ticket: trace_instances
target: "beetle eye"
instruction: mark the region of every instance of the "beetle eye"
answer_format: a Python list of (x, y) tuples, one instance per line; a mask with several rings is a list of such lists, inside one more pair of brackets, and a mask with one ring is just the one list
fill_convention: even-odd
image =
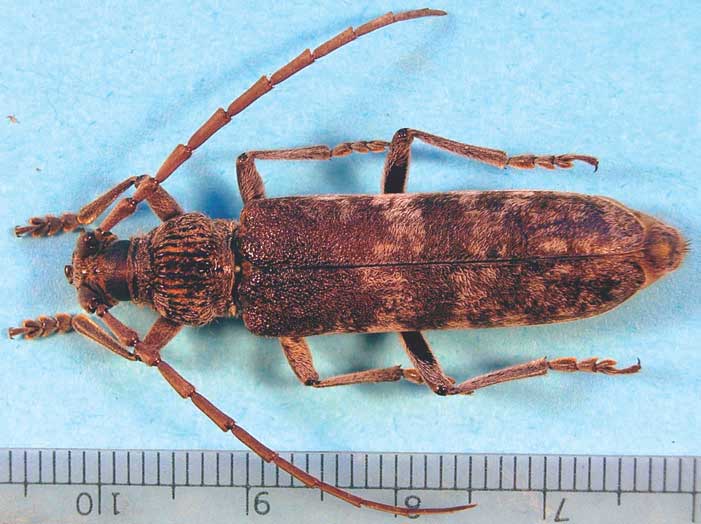
[(72, 265), (66, 265), (64, 268), (64, 273), (69, 283), (72, 284), (73, 282), (73, 269)]

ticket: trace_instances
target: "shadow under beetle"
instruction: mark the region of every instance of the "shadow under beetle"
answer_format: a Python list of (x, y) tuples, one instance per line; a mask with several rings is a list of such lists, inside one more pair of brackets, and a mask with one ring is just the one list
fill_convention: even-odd
[[(256, 335), (277, 337), (294, 373), (306, 386), (323, 387), (404, 379), (425, 384), (439, 395), (468, 394), (485, 386), (544, 374), (549, 370), (625, 374), (638, 372), (640, 364), (620, 369), (612, 359), (544, 358), (502, 369), (458, 383), (445, 374), (420, 330), (542, 324), (582, 318), (605, 312), (680, 265), (687, 246), (677, 230), (608, 198), (550, 191), (491, 191), (405, 194), (412, 140), (419, 139), (429, 145), (501, 168), (570, 168), (576, 160), (598, 166), (595, 157), (572, 154), (555, 156), (509, 155), (501, 151), (464, 144), (417, 130), (400, 129), (390, 141), (347, 142), (332, 148), (321, 146), (244, 153), (237, 159), (237, 176), (244, 207), (239, 221), (211, 219), (200, 213), (185, 213), (161, 185), (198, 147), (245, 108), (298, 71), (358, 37), (395, 22), (446, 13), (425, 8), (396, 14), (388, 13), (354, 29), (349, 28), (312, 51), (308, 49), (269, 77), (263, 76), (225, 109), (220, 108), (183, 144), (177, 146), (154, 176), (130, 177), (74, 214), (30, 219), (29, 224), (15, 229), (16, 235), (48, 236), (92, 223), (128, 188), (135, 186), (134, 196), (120, 200), (95, 231), (82, 231), (65, 275), (77, 291), (80, 306), (103, 321), (103, 328), (84, 314), (41, 317), (9, 330), (10, 336), (38, 337), (74, 330), (127, 359), (153, 366), (183, 398), (188, 398), (223, 431), (229, 431), (251, 450), (304, 483), (358, 506), (404, 515), (459, 511), (474, 505), (439, 508), (403, 508), (364, 499), (319, 480), (267, 448), (206, 399), (161, 357), (161, 351), (184, 325), (201, 326), (221, 317), (241, 316), (247, 328)], [(381, 194), (267, 198), (255, 160), (326, 160), (351, 154), (386, 152)], [(304, 336), (338, 333), (397, 332), (414, 367), (375, 369), (320, 379)], [(109, 312), (121, 300), (152, 306), (160, 316), (143, 339)], [(163, 224), (144, 236), (119, 241), (111, 231), (145, 200)]]

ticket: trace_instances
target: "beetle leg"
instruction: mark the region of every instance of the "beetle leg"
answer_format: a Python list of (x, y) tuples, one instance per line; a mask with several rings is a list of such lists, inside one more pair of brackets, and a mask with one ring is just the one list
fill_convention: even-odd
[(469, 379), (453, 387), (447, 394), (469, 394), (477, 389), (508, 381), (545, 375), (549, 370), (567, 372), (573, 372), (580, 371), (612, 375), (637, 373), (641, 368), (640, 362), (626, 368), (615, 368), (616, 361), (612, 359), (599, 359), (595, 357), (581, 360), (571, 357), (564, 357), (551, 360), (544, 358), (504, 368)]
[[(403, 21), (430, 16), (442, 16), (446, 14), (443, 10), (419, 9), (395, 13), (389, 12), (356, 28), (349, 28), (320, 45), (312, 51), (308, 49), (269, 76), (263, 76), (246, 90), (225, 109), (219, 108), (197, 129), (185, 144), (178, 144), (168, 156), (156, 173), (152, 184), (155, 189), (172, 174), (203, 144), (220, 129), (230, 122), (233, 117), (241, 112), (276, 86), (321, 58), (362, 36), (388, 25)], [(119, 222), (132, 214), (140, 202), (148, 199), (152, 189), (146, 187), (137, 191), (134, 197), (122, 200), (99, 227), (104, 231), (108, 231)]]
[(160, 181), (156, 178), (144, 175), (138, 178), (135, 184), (136, 190), (132, 197), (125, 198), (119, 201), (99, 225), (99, 229), (104, 232), (108, 232), (120, 222), (134, 213), (139, 203), (146, 200), (154, 212), (161, 220), (165, 221), (183, 213), (178, 203), (160, 186)]
[[(150, 366), (156, 368), (172, 388), (183, 398), (189, 398), (197, 408), (218, 426), (223, 431), (230, 432), (242, 443), (267, 462), (271, 462), (307, 486), (318, 489), (358, 507), (365, 507), (380, 511), (406, 516), (455, 512), (474, 507), (474, 504), (440, 508), (414, 508), (400, 507), (381, 503), (359, 497), (345, 490), (324, 482), (293, 464), (267, 447), (249, 433), (197, 391), (195, 387), (185, 379), (171, 366), (161, 358), (160, 352), (182, 327), (162, 317), (155, 322), (144, 339), (140, 341), (136, 332), (111, 315), (103, 308), (97, 313), (117, 338), (116, 339), (85, 315), (81, 314), (72, 317), (72, 327), (76, 331), (122, 357), (132, 361), (141, 361)], [(123, 346), (117, 339), (124, 339), (124, 345), (130, 345), (135, 348), (133, 353)]]
[(441, 137), (417, 130), (404, 128), (397, 131), (392, 140), (385, 164), (381, 188), (383, 193), (400, 193), (405, 191), (411, 153), (411, 144), (415, 138), (435, 147), (484, 163), (501, 168), (511, 167), (519, 169), (530, 169), (538, 167), (549, 169), (573, 167), (573, 161), (582, 161), (594, 166), (595, 170), (598, 166), (598, 161), (595, 157), (575, 154), (536, 156), (528, 154), (510, 157), (504, 151), (466, 144)]
[(30, 339), (50, 336), (55, 333), (67, 333), (73, 330), (72, 325), (73, 314), (59, 313), (52, 316), (41, 316), (36, 319), (28, 319), (23, 321), (21, 327), (13, 327), (8, 329), (8, 334), (10, 339), (20, 335), (25, 338)]
[(310, 348), (303, 337), (278, 337), (283, 351), (293, 371), (302, 384), (319, 388), (362, 383), (373, 383), (395, 381), (405, 378), (412, 380), (415, 374), (414, 370), (404, 370), (399, 366), (394, 366), (389, 368), (373, 369), (334, 376), (320, 380), (318, 373), (314, 366)]
[[(136, 187), (138, 192), (139, 188), (145, 187), (149, 189), (149, 193), (146, 199), (155, 214), (164, 221), (183, 213), (177, 202), (161, 187), (155, 183), (155, 179), (146, 175), (129, 177), (128, 178), (85, 206), (77, 213), (64, 213), (59, 217), (48, 215), (44, 217), (32, 217), (27, 226), (15, 226), (15, 232), (16, 236), (30, 235), (34, 237), (47, 236), (52, 236), (60, 232), (70, 232), (82, 226), (90, 224), (96, 220), (121, 194), (132, 186)], [(115, 224), (123, 218), (119, 218), (113, 223)], [(108, 231), (103, 226), (103, 231)]]
[(504, 368), (466, 380), (458, 384), (444, 373), (432, 352), (424, 336), (419, 332), (401, 332), (400, 337), (417, 371), (425, 383), (436, 393), (440, 395), (470, 394), (477, 389), (509, 381), (545, 375), (549, 370), (567, 372), (583, 371), (588, 372), (597, 372), (611, 375), (636, 373), (641, 369), (640, 362), (626, 368), (616, 368), (616, 361), (612, 359), (605, 359), (591, 358), (580, 360), (570, 357), (558, 358), (550, 360), (544, 358)]
[(177, 392), (183, 398), (189, 398), (197, 408), (209, 418), (223, 431), (230, 432), (240, 441), (265, 461), (272, 463), (298, 480), (308, 487), (317, 488), (324, 492), (343, 500), (357, 507), (366, 507), (376, 510), (406, 516), (425, 514), (449, 513), (471, 508), (475, 504), (441, 508), (409, 508), (394, 506), (373, 501), (359, 497), (345, 490), (324, 482), (280, 456), (274, 451), (264, 445), (198, 392), (194, 386), (186, 380), (176, 371), (162, 359), (158, 358), (149, 364), (156, 367), (163, 377)]
[(239, 190), (244, 203), (257, 199), (265, 197), (264, 185), (262, 178), (255, 165), (255, 160), (329, 160), (334, 157), (342, 157), (354, 153), (382, 153), (390, 146), (389, 142), (376, 140), (377, 141), (365, 141), (347, 142), (337, 145), (332, 149), (325, 145), (319, 145), (299, 148), (245, 152), (238, 157), (236, 165)]
[(447, 395), (456, 381), (444, 373), (438, 361), (433, 354), (428, 343), (422, 333), (417, 331), (399, 333), (400, 339), (411, 361), (415, 368), (415, 372), (419, 375), (422, 381), (438, 395)]

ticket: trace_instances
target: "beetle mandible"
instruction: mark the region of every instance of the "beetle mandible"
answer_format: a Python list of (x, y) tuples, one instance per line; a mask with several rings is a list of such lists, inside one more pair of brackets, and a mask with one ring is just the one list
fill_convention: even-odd
[[(270, 450), (212, 404), (162, 358), (161, 351), (183, 326), (201, 326), (221, 317), (240, 316), (253, 334), (278, 338), (292, 370), (304, 385), (322, 387), (405, 379), (424, 384), (439, 395), (470, 394), (480, 388), (507, 381), (543, 375), (550, 370), (629, 374), (639, 371), (640, 363), (619, 369), (613, 359), (544, 358), (502, 369), (458, 383), (445, 374), (422, 334), (421, 330), (542, 324), (587, 317), (607, 311), (680, 265), (687, 247), (677, 230), (609, 198), (548, 191), (496, 191), (405, 194), (412, 140), (417, 139), (435, 147), (500, 168), (570, 168), (576, 160), (598, 167), (597, 158), (580, 154), (508, 156), (505, 152), (457, 142), (418, 130), (400, 129), (389, 142), (378, 140), (244, 153), (236, 161), (238, 184), (244, 205), (239, 221), (211, 219), (200, 213), (186, 213), (161, 185), (201, 145), (240, 112), (277, 85), (315, 61), (363, 35), (396, 22), (446, 13), (438, 10), (422, 9), (381, 16), (356, 28), (347, 29), (313, 50), (306, 50), (269, 77), (263, 76), (225, 109), (219, 109), (183, 144), (177, 146), (153, 177), (145, 175), (127, 179), (77, 212), (31, 219), (15, 229), (16, 235), (48, 236), (89, 226), (132, 185), (136, 188), (133, 196), (119, 201), (94, 231), (82, 231), (65, 277), (76, 288), (81, 307), (101, 320), (104, 328), (84, 314), (45, 316), (9, 330), (10, 336), (40, 337), (74, 330), (124, 358), (154, 366), (179, 395), (189, 399), (223, 431), (229, 431), (254, 452), (303, 482), (355, 505), (403, 515), (458, 511), (474, 505), (439, 508), (403, 508), (364, 499), (317, 479)], [(354, 153), (387, 153), (380, 194), (267, 198), (255, 160), (326, 160)], [(397, 332), (413, 366), (368, 370), (321, 379), (315, 369), (305, 336), (336, 333)], [(146, 235), (120, 241), (111, 231), (145, 200), (163, 223)], [(161, 315), (143, 339), (110, 312), (122, 300), (148, 305)]]

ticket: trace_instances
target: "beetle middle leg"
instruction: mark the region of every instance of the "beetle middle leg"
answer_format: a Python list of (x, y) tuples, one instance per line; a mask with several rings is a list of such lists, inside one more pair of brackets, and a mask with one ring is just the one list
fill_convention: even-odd
[(419, 332), (401, 332), (400, 337), (410, 359), (424, 382), (438, 395), (470, 394), (478, 389), (504, 382), (544, 375), (549, 371), (574, 372), (578, 371), (595, 372), (611, 375), (637, 373), (641, 368), (639, 362), (626, 368), (616, 368), (616, 361), (612, 359), (605, 359), (591, 358), (580, 360), (570, 357), (551, 359), (544, 358), (500, 369), (457, 383), (443, 372), (428, 343), (423, 335)]
[(511, 167), (519, 169), (532, 169), (538, 167), (549, 169), (562, 168), (566, 169), (572, 167), (574, 161), (582, 161), (594, 166), (595, 170), (598, 166), (598, 160), (591, 156), (574, 154), (537, 156), (530, 154), (514, 156), (509, 156), (504, 151), (466, 144), (417, 130), (404, 128), (397, 131), (392, 140), (387, 157), (383, 173), (382, 186), (382, 193), (401, 193), (405, 190), (410, 160), (412, 143), (415, 138), (435, 147), (484, 163), (501, 168)]
[(333, 376), (321, 380), (314, 366), (310, 349), (303, 337), (280, 337), (279, 340), (285, 356), (298, 379), (305, 385), (319, 388), (362, 383), (373, 383), (393, 381), (397, 381), (403, 378), (416, 382), (421, 380), (414, 369), (402, 369), (399, 365), (388, 368), (373, 369)]

